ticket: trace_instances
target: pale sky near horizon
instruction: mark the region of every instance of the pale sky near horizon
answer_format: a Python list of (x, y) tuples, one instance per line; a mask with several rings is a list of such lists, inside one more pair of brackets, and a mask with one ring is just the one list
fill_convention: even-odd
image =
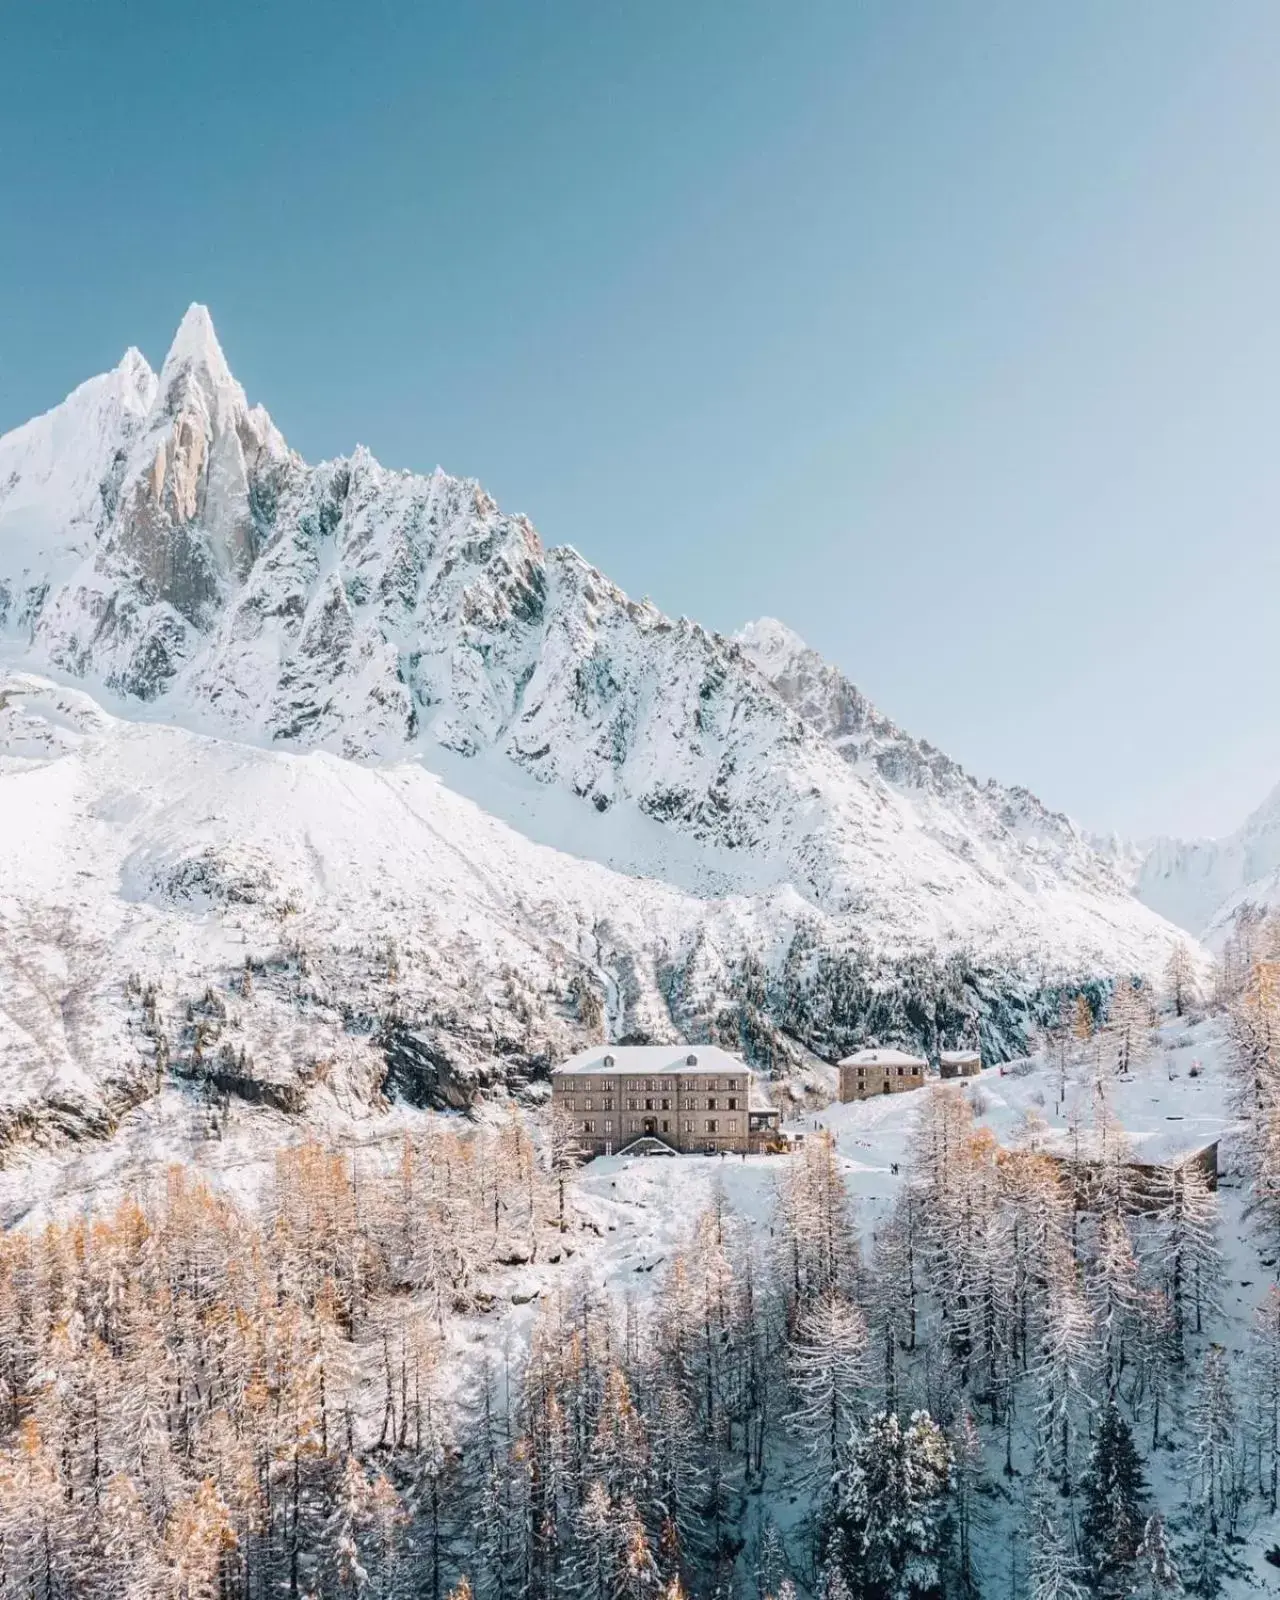
[(1070, 6), (913, 0), (608, 4), (595, 0), (225, 4), (210, 8), (46, 2), (7, 9), (0, 62), (0, 432), (49, 406), (135, 343), (157, 364), (188, 301), (208, 302), (234, 372), (310, 459), (366, 444), (388, 465), (472, 474), (554, 543), (571, 542), (627, 589), (728, 632), (758, 614), (778, 615), (841, 667), (897, 721), (979, 772), (1026, 785), (1091, 828), (1135, 834), (1227, 832), (1280, 780), (1278, 553), (1280, 490), (1280, 7), (1271, 0), (1081, 0)]

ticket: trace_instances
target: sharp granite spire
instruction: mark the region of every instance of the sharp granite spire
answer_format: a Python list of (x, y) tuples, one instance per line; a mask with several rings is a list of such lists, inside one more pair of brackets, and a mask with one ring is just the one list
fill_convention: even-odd
[(177, 329), (161, 369), (162, 384), (184, 367), (202, 368), (215, 383), (234, 383), (233, 378), (217, 336), (209, 310), (205, 305), (193, 302), (184, 315)]

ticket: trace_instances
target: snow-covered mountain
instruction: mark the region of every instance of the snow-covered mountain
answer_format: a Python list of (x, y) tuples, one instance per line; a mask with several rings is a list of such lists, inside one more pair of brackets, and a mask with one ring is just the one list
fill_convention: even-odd
[[(1026, 979), (1156, 969), (1174, 936), (1069, 821), (1022, 790), (981, 782), (880, 715), (846, 679), (777, 623), (755, 623), (733, 640), (629, 598), (571, 548), (546, 549), (526, 517), (504, 514), (475, 482), (383, 469), (366, 450), (312, 467), (295, 454), (232, 377), (205, 309), (189, 310), (157, 377), (136, 351), (46, 415), (0, 439), (0, 641), (15, 674), (6, 690), (0, 812), (18, 845), (4, 887), (0, 995), (20, 992), (22, 951), (56, 909), (65, 940), (111, 952), (94, 971), (106, 985), (137, 940), (137, 976), (187, 998), (229, 980), (235, 918), (266, 916), (278, 945), (297, 914), (321, 919), (327, 1005), (362, 1040), (393, 1004), (421, 1030), (430, 1014), (475, 1063), (496, 1052), (486, 985), (504, 1018), (539, 1012), (536, 1051), (555, 1047), (553, 1007), (512, 998), (502, 984), (563, 986), (580, 970), (599, 987), (618, 1031), (685, 1031), (714, 1017), (744, 969), (781, 972), (799, 936), (809, 957), (886, 961), (954, 953)], [(449, 925), (431, 984), (364, 1003), (341, 955), (343, 925), (366, 956), (440, 918)], [(56, 1076), (129, 1053), (61, 1032), (51, 1010)], [(478, 983), (466, 1006), (450, 1008), (444, 990)], [(8, 1008), (13, 1049), (33, 1034)], [(51, 873), (22, 840), (47, 838)]]
[(1137, 896), (1163, 916), (1214, 945), (1226, 934), (1237, 909), (1246, 902), (1269, 908), (1280, 905), (1280, 790), (1277, 786), (1234, 832), (1221, 838), (1185, 840), (1161, 837), (1145, 846), (1132, 881)]

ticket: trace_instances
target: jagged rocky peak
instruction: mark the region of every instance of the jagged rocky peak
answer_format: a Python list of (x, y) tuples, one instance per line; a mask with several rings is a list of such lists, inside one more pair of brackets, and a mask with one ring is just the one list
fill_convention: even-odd
[[(902, 779), (902, 746), (920, 758), (932, 748), (924, 741), (911, 740), (878, 711), (863, 692), (783, 622), (768, 615), (748, 623), (734, 638), (782, 697), (853, 762), (868, 758), (882, 767), (884, 778)], [(867, 734), (878, 737), (878, 747), (870, 747), (862, 742)]]
[(161, 390), (183, 373), (194, 373), (213, 391), (239, 387), (232, 376), (220, 344), (208, 308), (194, 302), (188, 309), (178, 327), (162, 367)]
[(249, 408), (242, 387), (233, 379), (206, 308), (194, 303), (182, 320), (163, 365), (145, 439), (138, 450), (131, 515), (123, 534), (159, 594), (192, 623), (198, 623), (221, 578), (244, 576), (259, 548), (253, 503), (256, 475), (288, 453), (265, 411)]

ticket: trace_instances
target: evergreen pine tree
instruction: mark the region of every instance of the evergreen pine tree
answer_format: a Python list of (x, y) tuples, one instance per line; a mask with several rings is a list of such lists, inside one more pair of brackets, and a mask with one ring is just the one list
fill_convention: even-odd
[(1082, 1527), (1083, 1550), (1095, 1592), (1106, 1597), (1126, 1594), (1136, 1555), (1143, 1536), (1146, 1489), (1141, 1463), (1130, 1427), (1111, 1400), (1103, 1410), (1082, 1487), (1085, 1499)]
[(820, 1600), (853, 1600), (853, 1594), (846, 1577), (846, 1569), (849, 1563), (849, 1555), (842, 1530), (837, 1527), (829, 1539), (818, 1578), (817, 1594)]
[(940, 1593), (951, 1531), (949, 1517), (953, 1464), (951, 1448), (943, 1432), (926, 1412), (916, 1411), (905, 1428), (895, 1414), (879, 1413), (851, 1437), (845, 1461), (836, 1477), (835, 1525), (846, 1546), (845, 1575), (857, 1594), (881, 1600), (906, 1600)]

